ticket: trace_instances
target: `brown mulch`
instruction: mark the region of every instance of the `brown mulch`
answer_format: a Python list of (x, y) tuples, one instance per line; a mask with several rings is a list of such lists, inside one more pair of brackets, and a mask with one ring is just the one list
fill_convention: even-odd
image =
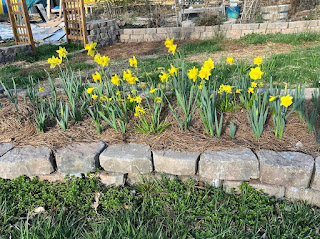
[[(91, 118), (79, 123), (70, 123), (67, 131), (64, 133), (54, 121), (50, 122), (48, 129), (45, 133), (39, 133), (33, 125), (27, 120), (26, 116), (28, 113), (27, 108), (22, 102), (19, 106), (23, 124), (20, 124), (16, 117), (13, 105), (5, 98), (0, 96), (0, 102), (2, 106), (2, 110), (0, 110), (0, 142), (11, 142), (17, 146), (24, 146), (29, 145), (38, 146), (42, 145), (47, 146), (54, 150), (72, 143), (79, 142), (86, 142), (103, 141), (109, 144), (116, 144), (130, 142), (145, 144), (150, 145), (152, 149), (170, 149), (194, 151), (203, 151), (209, 149), (214, 150), (238, 147), (247, 147), (255, 150), (262, 149), (270, 149), (278, 151), (288, 150), (291, 151), (301, 151), (316, 156), (320, 155), (320, 146), (315, 144), (315, 139), (313, 134), (308, 134), (306, 124), (300, 121), (299, 117), (294, 113), (288, 119), (283, 139), (281, 140), (274, 137), (272, 118), (269, 118), (261, 139), (256, 139), (248, 122), (246, 111), (241, 109), (235, 112), (228, 112), (224, 114), (223, 126), (224, 128), (222, 138), (211, 137), (205, 133), (201, 120), (198, 113), (195, 114), (193, 121), (187, 132), (183, 131), (179, 128), (177, 123), (169, 113), (168, 120), (171, 124), (166, 130), (160, 134), (151, 135), (139, 133), (130, 129), (125, 136), (115, 131), (106, 125), (102, 134), (98, 136), (92, 124)], [(229, 135), (229, 130), (228, 126), (232, 121), (237, 127), (236, 137), (233, 140)], [(304, 146), (301, 148), (296, 148), (296, 144), (300, 141)], [(134, 120), (131, 120), (129, 128), (134, 128)]]

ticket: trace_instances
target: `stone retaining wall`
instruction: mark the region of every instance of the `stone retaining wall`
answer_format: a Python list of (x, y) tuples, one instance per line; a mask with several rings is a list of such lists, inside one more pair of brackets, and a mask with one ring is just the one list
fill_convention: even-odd
[(99, 174), (102, 183), (109, 185), (122, 185), (126, 182), (131, 183), (138, 182), (141, 177), (158, 177), (161, 173), (171, 177), (178, 177), (183, 180), (189, 178), (205, 182), (217, 187), (221, 186), (229, 193), (233, 187), (237, 192), (239, 184), (245, 181), (258, 190), (262, 189), (266, 194), (280, 198), (285, 198), (304, 201), (320, 207), (320, 156), (315, 159), (311, 156), (300, 152), (278, 152), (267, 150), (259, 150), (254, 152), (247, 148), (237, 148), (215, 151), (209, 150), (202, 152), (181, 152), (173, 150), (158, 150), (152, 151), (150, 147), (146, 145), (135, 144), (107, 145), (103, 142), (81, 143), (68, 146), (53, 152), (48, 147), (28, 147), (16, 148), (10, 143), (0, 143), (0, 178), (11, 179), (23, 175), (31, 177), (37, 176), (42, 180), (63, 180), (65, 174), (78, 175), (93, 172), (97, 169), (103, 169)]
[(25, 45), (17, 45), (5, 47), (0, 47), (0, 65), (3, 64), (5, 64), (11, 62), (15, 60), (19, 54), (24, 54), (28, 55), (29, 54), (33, 54), (31, 46), (27, 44), (23, 44)]
[(265, 23), (243, 24), (229, 24), (213, 26), (185, 27), (174, 27), (152, 28), (130, 29), (122, 29), (120, 33), (120, 42), (135, 42), (158, 41), (163, 41), (168, 37), (182, 40), (187, 39), (202, 40), (211, 39), (217, 36), (221, 35), (227, 38), (238, 39), (247, 34), (255, 33), (259, 34), (274, 33), (284, 33), (282, 34), (296, 33), (309, 31), (314, 32), (320, 32), (320, 20), (313, 20), (309, 21), (281, 22)]
[(120, 30), (118, 24), (117, 26), (116, 20), (97, 20), (88, 22), (87, 23), (88, 42), (96, 42), (101, 46), (111, 45), (112, 44), (119, 41)]

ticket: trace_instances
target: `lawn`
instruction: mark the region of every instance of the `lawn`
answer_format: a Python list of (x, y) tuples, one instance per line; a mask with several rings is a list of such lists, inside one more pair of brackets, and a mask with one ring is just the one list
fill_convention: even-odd
[[(241, 195), (225, 193), (221, 188), (216, 188), (200, 185), (191, 180), (184, 183), (178, 180), (170, 180), (164, 177), (159, 180), (145, 181), (134, 186), (114, 187), (103, 187), (95, 177), (83, 179), (69, 178), (65, 183), (50, 183), (46, 181), (30, 180), (21, 177), (14, 180), (6, 180), (0, 179), (0, 237), (7, 238), (320, 238), (319, 230), (320, 226), (320, 209), (297, 202), (280, 201), (266, 196), (244, 183), (241, 187)], [(44, 206), (45, 212), (35, 214), (34, 209)]]

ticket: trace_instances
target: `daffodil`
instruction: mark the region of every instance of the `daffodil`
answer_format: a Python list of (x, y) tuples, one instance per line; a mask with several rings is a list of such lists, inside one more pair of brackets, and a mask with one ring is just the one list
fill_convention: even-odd
[(128, 68), (128, 70), (123, 72), (123, 79), (126, 80), (132, 77), (132, 74), (130, 70)]
[(256, 88), (257, 87), (257, 83), (256, 82), (252, 82), (251, 85), (251, 87)]
[(93, 101), (94, 99), (95, 101), (98, 97), (98, 95), (94, 94), (92, 96)]
[(41, 87), (40, 86), (38, 90), (39, 92), (43, 91), (43, 88)]
[(168, 48), (168, 52), (170, 53), (171, 51), (172, 55), (174, 55), (176, 50), (177, 46), (178, 45), (174, 44)]
[(198, 87), (200, 91), (203, 87), (203, 81), (201, 81)]
[(226, 63), (230, 65), (232, 65), (234, 61), (233, 57), (231, 56), (230, 56), (226, 58)]
[(134, 55), (133, 57), (129, 59), (129, 63), (131, 67), (135, 66), (133, 67), (137, 68), (138, 61), (137, 60), (135, 57)]
[(155, 92), (157, 89), (158, 88), (153, 88), (153, 86), (151, 86), (150, 91), (151, 94)]
[(108, 66), (110, 59), (108, 56), (100, 56), (96, 62), (103, 67), (104, 67)]
[(119, 86), (120, 82), (120, 79), (118, 75), (116, 73), (115, 75), (111, 77), (111, 83), (117, 86)]
[(95, 88), (87, 88), (87, 92), (88, 94), (92, 94), (92, 93), (94, 89)]
[(88, 43), (90, 44), (86, 44), (85, 49), (86, 50), (88, 51), (88, 55), (92, 56), (93, 57), (95, 52), (97, 43)]
[(95, 74), (92, 74), (92, 77), (95, 82), (98, 80), (101, 82), (101, 74), (100, 73), (96, 71)]
[(242, 91), (240, 89), (236, 89), (236, 93), (238, 94)]
[(60, 65), (62, 63), (62, 59), (54, 56), (51, 57), (53, 58), (48, 58), (47, 62), (50, 64), (50, 68), (55, 68), (56, 65)]
[(257, 56), (254, 60), (254, 64), (258, 66), (261, 65), (263, 61), (261, 57)]
[(260, 68), (261, 67), (254, 67), (256, 68), (251, 68), (250, 72), (249, 73), (250, 78), (253, 80), (257, 80), (261, 79), (261, 78), (263, 74), (263, 73)]
[(135, 85), (138, 80), (138, 78), (133, 76), (131, 77), (126, 79), (128, 83), (132, 85), (133, 85), (134, 83)]
[(141, 103), (142, 99), (140, 96), (136, 96), (135, 99), (135, 100), (138, 104)]
[(194, 67), (188, 71), (188, 75), (187, 73), (189, 79), (193, 80), (193, 82), (195, 82), (198, 76), (198, 72), (199, 70), (195, 67)]
[(210, 70), (214, 69), (214, 63), (212, 59), (211, 58), (207, 58), (209, 59), (204, 62), (203, 67), (209, 69)]
[(59, 50), (55, 51), (59, 54), (59, 58), (65, 58), (66, 57), (68, 53), (64, 47), (59, 46)]
[(116, 94), (117, 96), (120, 95), (120, 91), (117, 91)]
[(254, 88), (250, 87), (248, 89), (248, 93), (254, 93)]
[(292, 99), (294, 98), (288, 94), (289, 95), (283, 96), (279, 99), (281, 100), (280, 106), (283, 106), (288, 107), (293, 103)]
[(171, 68), (169, 69), (168, 70), (168, 71), (172, 77), (174, 74), (177, 76), (177, 68), (175, 67), (171, 64)]
[(263, 82), (260, 82), (259, 85), (261, 87), (263, 87)]
[(203, 80), (204, 79), (209, 80), (210, 75), (211, 77), (210, 69), (205, 67), (202, 67), (200, 71), (198, 76)]
[(168, 81), (168, 77), (169, 79), (170, 74), (166, 73), (167, 72), (162, 71), (160, 75), (159, 73), (159, 77), (162, 82), (166, 81), (167, 83)]
[(145, 82), (144, 84), (143, 82), (141, 85), (142, 88), (145, 88), (146, 86)]
[(223, 85), (223, 88), (222, 88), (224, 92), (228, 93), (226, 94), (231, 94), (232, 92), (232, 87), (229, 85)]
[(131, 98), (131, 94), (129, 94), (128, 93), (127, 98), (130, 102), (134, 102), (135, 100), (132, 96)]
[(161, 103), (162, 102), (162, 98), (160, 97), (156, 97), (155, 100), (156, 103)]
[(270, 102), (274, 101), (277, 97), (278, 96), (270, 96), (269, 98), (269, 102)]
[(135, 108), (135, 112), (134, 116), (136, 117), (140, 117), (141, 115), (145, 114), (145, 110), (139, 105), (138, 104)]
[(171, 39), (167, 38), (165, 42), (166, 43), (164, 43), (167, 48), (171, 47), (173, 44), (174, 38)]

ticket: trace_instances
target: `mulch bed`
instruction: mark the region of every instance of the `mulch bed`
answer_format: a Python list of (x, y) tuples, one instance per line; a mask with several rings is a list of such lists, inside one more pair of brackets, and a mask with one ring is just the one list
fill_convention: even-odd
[[(278, 151), (300, 151), (315, 156), (320, 155), (320, 146), (315, 144), (314, 134), (307, 134), (307, 125), (299, 119), (298, 115), (294, 113), (288, 118), (284, 135), (282, 140), (275, 138), (274, 133), (272, 118), (269, 117), (264, 131), (260, 139), (256, 139), (248, 122), (247, 117), (247, 112), (242, 109), (232, 112), (228, 112), (224, 113), (223, 126), (223, 134), (220, 138), (212, 137), (206, 134), (198, 112), (195, 113), (192, 123), (188, 131), (182, 131), (171, 114), (169, 114), (168, 120), (171, 124), (165, 131), (160, 134), (153, 135), (140, 133), (133, 130), (135, 122), (134, 118), (130, 122), (128, 132), (124, 135), (114, 130), (105, 124), (104, 130), (101, 135), (97, 135), (91, 119), (87, 119), (79, 123), (74, 123), (70, 122), (69, 127), (65, 133), (61, 130), (55, 121), (50, 122), (46, 133), (39, 133), (26, 116), (28, 114), (27, 107), (22, 103), (18, 106), (22, 117), (22, 124), (20, 124), (16, 117), (14, 107), (4, 95), (1, 95), (0, 100), (2, 110), (0, 107), (0, 142), (11, 142), (17, 146), (24, 146), (28, 145), (37, 146), (47, 146), (54, 150), (72, 143), (79, 142), (88, 142), (103, 141), (109, 144), (116, 144), (130, 142), (150, 145), (153, 150), (168, 149), (191, 151), (217, 150), (238, 147), (247, 147), (255, 150), (264, 149), (268, 149)], [(236, 137), (233, 140), (229, 135), (229, 122), (233, 122), (237, 127)], [(299, 141), (303, 144), (298, 147), (296, 146)], [(19, 102), (23, 102), (22, 98)]]

